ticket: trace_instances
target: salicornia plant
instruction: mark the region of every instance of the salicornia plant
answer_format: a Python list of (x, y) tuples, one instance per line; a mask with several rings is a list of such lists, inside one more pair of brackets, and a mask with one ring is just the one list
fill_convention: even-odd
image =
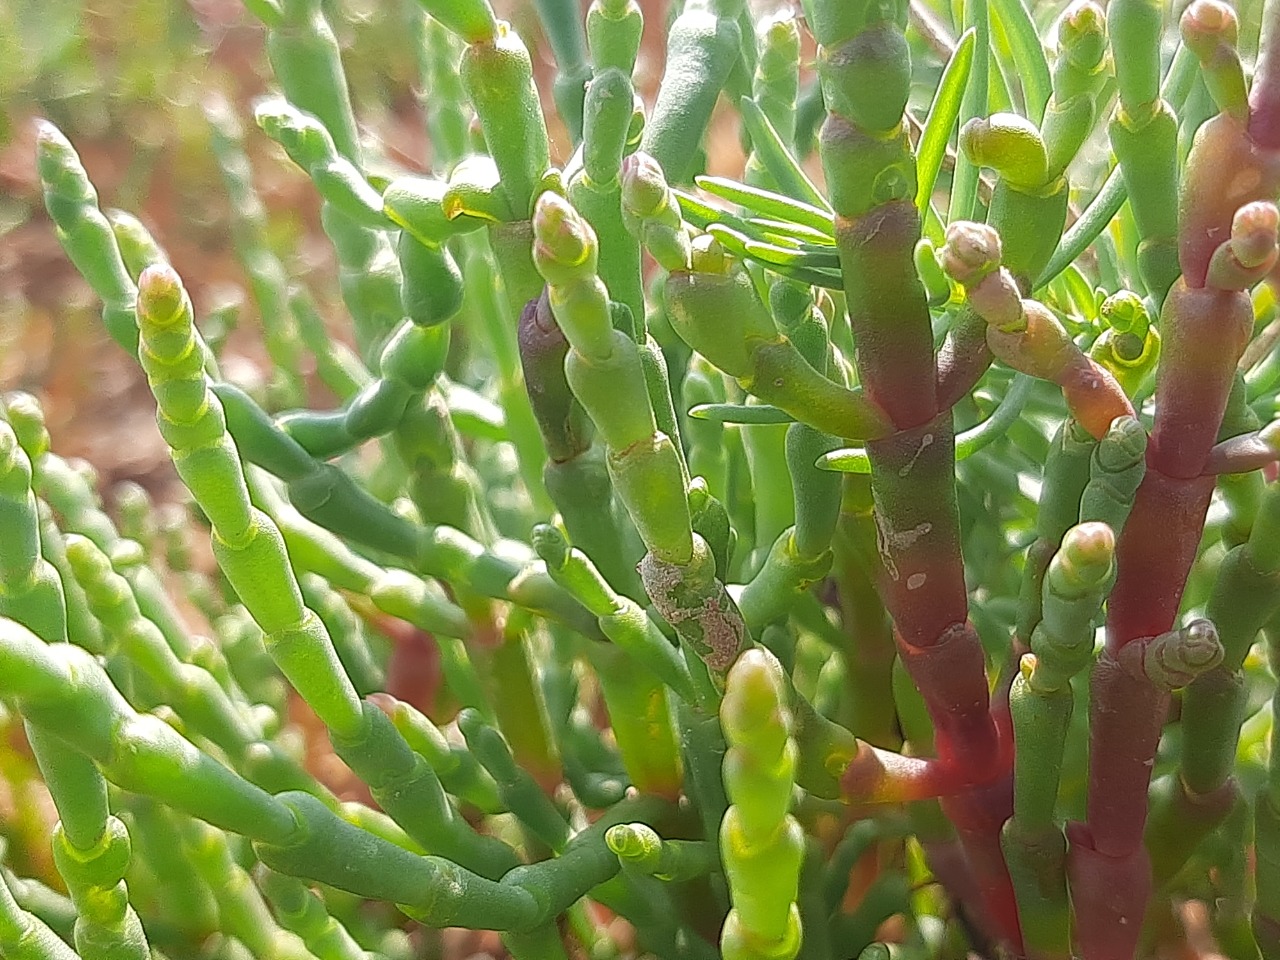
[[(211, 90), (204, 114), (271, 369), (254, 383), (237, 382), (227, 331), (200, 312), (159, 243), (135, 217), (105, 210), (70, 140), (48, 122), (38, 128), (38, 171), (56, 236), (100, 300), (106, 331), (142, 368), (187, 503), (156, 504), (134, 484), (101, 501), (91, 471), (55, 453), (36, 398), (14, 392), (0, 403), (0, 689), (5, 706), (6, 870), (0, 874), (0, 956), (24, 960), (458, 958), (477, 945), (523, 960), (651, 956), (667, 960), (1280, 958), (1280, 762), (1273, 718), (1280, 651), (1280, 328), (1272, 284), (1280, 283), (1280, 0), (1111, 1), (805, 0), (803, 10), (731, 0), (671, 3), (664, 70), (650, 104), (636, 89), (643, 40), (664, 18), (633, 0), (540, 0), (521, 14), (540, 21), (556, 79), (542, 95), (527, 41), (484, 0), (424, 0), (401, 10), (430, 148), (429, 173), (382, 151), (357, 121), (329, 8), (318, 0), (244, 0), (262, 26), (277, 90), (255, 104), (252, 124)], [(272, 239), (245, 145), (265, 134), (313, 181), (352, 335), (340, 342)], [(444, 928), (495, 932), (462, 948)]]

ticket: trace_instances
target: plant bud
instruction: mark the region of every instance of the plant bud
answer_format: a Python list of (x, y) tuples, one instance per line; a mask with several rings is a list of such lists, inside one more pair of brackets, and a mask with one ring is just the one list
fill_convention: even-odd
[(1232, 222), (1231, 243), (1232, 251), (1237, 261), (1243, 266), (1251, 269), (1260, 267), (1276, 257), (1277, 231), (1280, 226), (1280, 213), (1274, 203), (1267, 201), (1255, 201), (1242, 206), (1235, 214)]
[(598, 246), (594, 231), (565, 198), (549, 191), (538, 197), (533, 218), (534, 240), (533, 257), (539, 270), (552, 285), (595, 272)]
[(1219, 43), (1234, 47), (1238, 39), (1238, 20), (1233, 9), (1221, 0), (1196, 0), (1185, 9), (1179, 24), (1182, 39), (1200, 60), (1209, 60), (1214, 56)]
[(1045, 144), (1036, 125), (1016, 114), (1000, 113), (985, 119), (973, 118), (962, 128), (959, 140), (960, 147), (973, 164), (994, 169), (1013, 186), (1038, 187), (1043, 185), (1048, 177), (1049, 161)]
[(1105, 299), (1100, 307), (1099, 316), (1110, 328), (1121, 333), (1133, 333), (1143, 337), (1150, 320), (1141, 298), (1131, 291), (1121, 290)]
[(660, 165), (648, 154), (637, 152), (625, 159), (622, 166), (622, 200), (625, 211), (641, 219), (652, 217), (663, 211), (668, 205), (669, 188)]
[(945, 245), (937, 256), (941, 267), (952, 279), (966, 287), (977, 282), (999, 267), (1002, 256), (1000, 238), (997, 232), (988, 225), (966, 221), (958, 221), (948, 225)]
[(1100, 65), (1106, 53), (1107, 45), (1105, 12), (1092, 0), (1082, 0), (1070, 7), (1059, 22), (1058, 32), (1060, 55), (1067, 57), (1076, 68), (1090, 73)]
[(184, 303), (188, 312), (190, 307), (186, 302), (186, 294), (177, 273), (167, 264), (157, 264), (147, 268), (139, 278), (138, 309), (140, 318), (154, 326), (163, 327), (171, 325), (181, 320), (184, 313)]

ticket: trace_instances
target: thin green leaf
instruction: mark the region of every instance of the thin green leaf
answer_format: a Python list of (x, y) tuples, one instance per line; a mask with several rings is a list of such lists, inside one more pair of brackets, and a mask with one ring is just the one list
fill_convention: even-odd
[(1067, 301), (1070, 305), (1073, 313), (1087, 321), (1091, 322), (1097, 318), (1099, 301), (1093, 287), (1078, 268), (1071, 264), (1054, 282), (1060, 285)]
[(1041, 121), (1052, 94), (1051, 71), (1035, 25), (1022, 0), (992, 0), (991, 10), (1008, 41), (1016, 72), (1021, 81), (1028, 118), (1038, 125)]
[(773, 268), (775, 272), (781, 273), (793, 280), (806, 284), (842, 293), (845, 289), (843, 276), (840, 272), (792, 265), (786, 268)]
[[(964, 7), (966, 26), (976, 33), (973, 60), (961, 105), (959, 120), (961, 124), (976, 117), (986, 117), (990, 111), (990, 57), (989, 4), (984, 0), (978, 2), (966, 2)], [(947, 218), (948, 222), (974, 219), (978, 211), (978, 191), (979, 169), (967, 159), (963, 151), (957, 153)]]
[(826, 247), (835, 247), (835, 241), (831, 236), (796, 223), (764, 218), (748, 218), (746, 222), (763, 230), (766, 237), (783, 237)]
[(705, 230), (712, 224), (725, 224), (746, 235), (754, 233), (749, 226), (749, 222), (731, 212), (707, 203), (699, 197), (673, 189), (679, 203), (682, 216), (686, 221), (701, 230)]
[(699, 404), (690, 409), (689, 416), (700, 420), (728, 424), (758, 425), (763, 424), (779, 424), (795, 422), (793, 417), (784, 411), (767, 404), (747, 405), (727, 403)]
[(972, 65), (976, 32), (971, 29), (961, 37), (951, 58), (945, 67), (923, 128), (917, 153), (917, 171), (918, 183), (916, 204), (921, 216), (925, 216), (945, 156), (947, 144), (955, 127)]
[(1111, 172), (1100, 191), (1072, 226), (1067, 230), (1050, 260), (1033, 286), (1035, 290), (1041, 289), (1057, 276), (1090, 246), (1111, 221), (1125, 201), (1127, 194), (1121, 171), (1117, 165)]
[(717, 223), (709, 223), (706, 228), (706, 232), (712, 236), (731, 253), (742, 259), (748, 259), (746, 244), (748, 239), (746, 235), (725, 224)]
[[(707, 232), (717, 239), (730, 253), (751, 264), (758, 264), (772, 271), (800, 282), (835, 290), (843, 290), (843, 278), (838, 268), (838, 261), (833, 258), (836, 269), (827, 268), (825, 261), (809, 262), (802, 253), (798, 260), (796, 252), (762, 243), (724, 224), (713, 224), (708, 225)], [(762, 299), (767, 299), (767, 288), (762, 292)]]
[(784, 267), (799, 266), (821, 269), (839, 269), (839, 257), (835, 251), (809, 252), (777, 245), (758, 240), (720, 224), (711, 224), (707, 232), (714, 236), (732, 250), (747, 258), (753, 259), (770, 266)]
[[(1035, 290), (1041, 289), (1056, 277), (1086, 249), (1092, 244), (1117, 214), (1127, 198), (1127, 191), (1119, 166), (1112, 169), (1105, 183), (1088, 207), (1064, 235), (1053, 255), (1034, 285)], [(1162, 83), (1162, 95), (1176, 111), (1180, 108), (1196, 77), (1196, 57), (1180, 43)]]
[(696, 184), (708, 193), (769, 218), (793, 221), (834, 236), (834, 227), (832, 215), (821, 208), (772, 192), (720, 177), (703, 176), (695, 179)]
[(748, 239), (746, 243), (746, 250), (750, 257), (770, 266), (788, 267), (797, 266), (818, 269), (827, 269), (838, 270), (840, 266), (839, 254), (834, 251), (814, 252), (790, 249), (761, 241)]
[(831, 212), (830, 204), (808, 177), (798, 162), (791, 154), (762, 110), (751, 98), (743, 97), (740, 102), (741, 116), (757, 158), (778, 186), (789, 195), (815, 207)]

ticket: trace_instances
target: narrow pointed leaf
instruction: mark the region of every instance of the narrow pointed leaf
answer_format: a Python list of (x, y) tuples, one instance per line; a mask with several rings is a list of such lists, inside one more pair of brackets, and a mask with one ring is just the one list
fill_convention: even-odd
[(777, 184), (789, 195), (815, 207), (830, 211), (830, 207), (825, 198), (808, 177), (798, 162), (791, 154), (762, 110), (752, 99), (743, 97), (740, 104), (741, 115), (756, 155)]
[(924, 125), (917, 152), (917, 173), (918, 183), (916, 199), (917, 209), (925, 216), (945, 156), (947, 145), (957, 121), (973, 61), (976, 33), (971, 29), (962, 36), (944, 71)]
[(821, 208), (789, 198), (773, 192), (744, 184), (725, 178), (705, 176), (696, 178), (697, 185), (709, 193), (767, 217), (793, 221), (832, 235), (834, 230), (832, 215)]
[(1039, 125), (1052, 94), (1051, 72), (1035, 24), (1022, 0), (992, 0), (991, 11), (1008, 39), (1015, 69), (1022, 85), (1028, 118)]

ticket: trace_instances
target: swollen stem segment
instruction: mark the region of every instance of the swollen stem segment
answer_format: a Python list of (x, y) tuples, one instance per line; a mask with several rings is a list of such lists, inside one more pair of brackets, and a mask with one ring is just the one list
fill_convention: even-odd
[[(819, 143), (829, 187), (849, 315), (858, 347), (856, 367), (867, 397), (886, 413), (897, 433), (868, 443), (880, 556), (882, 593), (895, 625), (900, 655), (925, 699), (937, 729), (936, 741), (940, 761), (967, 765), (976, 780), (998, 781), (1008, 770), (990, 710), (983, 652), (968, 617), (954, 485), (954, 434), (950, 410), (939, 409), (932, 332), (926, 296), (915, 267), (914, 251), (922, 233), (915, 201), (916, 169), (903, 118), (910, 85), (910, 53), (905, 37), (906, 5), (829, 1), (811, 4), (811, 26), (820, 46), (820, 71), (828, 112)], [(982, 816), (977, 792), (952, 797), (946, 804), (958, 828), (982, 893), (988, 924), (1007, 942), (1021, 941), (1012, 896), (998, 844), (999, 823)]]
[[(1156, 391), (1156, 415), (1147, 457), (1147, 469), (1117, 551), (1118, 577), (1109, 605), (1106, 652), (1095, 666), (1092, 682), (1087, 823), (1072, 825), (1071, 885), (1081, 923), (1080, 944), (1086, 959), (1128, 957), (1136, 948), (1140, 922), (1151, 888), (1150, 864), (1142, 843), (1152, 765), (1168, 704), (1168, 686), (1146, 673), (1125, 668), (1148, 637), (1170, 635), (1196, 553), (1215, 481), (1210, 463), (1238, 363), (1253, 329), (1253, 312), (1247, 292), (1251, 268), (1274, 262), (1276, 241), (1274, 205), (1262, 201), (1275, 196), (1280, 182), (1280, 153), (1253, 138), (1249, 123), (1227, 112), (1202, 126), (1187, 162), (1180, 207), (1180, 257), (1183, 274), (1165, 300), (1161, 320), (1163, 344)], [(1115, 890), (1126, 891), (1122, 899), (1109, 896)], [(1183, 631), (1205, 631), (1194, 623)], [(1233, 172), (1223, 183), (1222, 170)]]

